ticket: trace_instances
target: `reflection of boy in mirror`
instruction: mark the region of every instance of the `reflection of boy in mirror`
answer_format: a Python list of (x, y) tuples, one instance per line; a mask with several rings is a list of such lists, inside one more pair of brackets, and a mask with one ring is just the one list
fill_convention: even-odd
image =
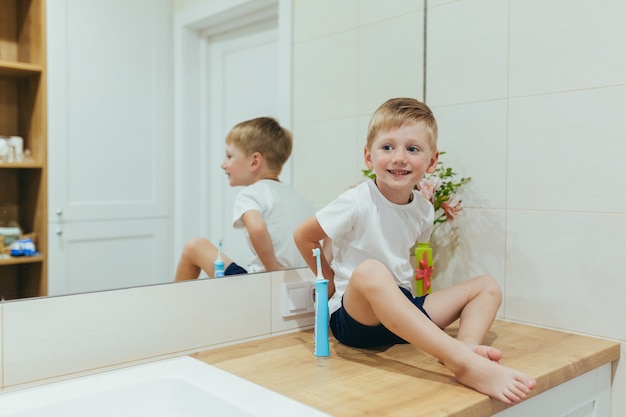
[[(279, 175), (292, 150), (292, 134), (272, 118), (263, 117), (241, 122), (233, 127), (226, 137), (226, 157), (221, 167), (229, 177), (229, 186), (247, 186), (235, 197), (233, 211), (233, 227), (238, 228), (245, 228), (246, 237), (254, 255), (249, 264), (244, 268), (238, 265), (222, 253), (222, 258), (225, 264), (225, 275), (232, 275), (302, 267), (306, 265), (293, 241), (293, 232), (296, 226), (312, 214), (312, 208), (291, 186), (280, 182)], [(201, 269), (210, 277), (214, 276), (214, 264), (218, 251), (217, 247), (207, 239), (199, 237), (189, 240), (183, 249), (177, 268), (175, 280), (180, 281), (198, 278)]]
[[(322, 259), (322, 273), (329, 281), (329, 293), (335, 292), (329, 301), (330, 327), (335, 337), (344, 345), (366, 348), (402, 343), (409, 343), (435, 357), (453, 372), (459, 382), (510, 405), (523, 400), (536, 385), (535, 381), (525, 374), (498, 364), (503, 354), (497, 348), (482, 344), (501, 304), (501, 289), (493, 278), (483, 275), (421, 297), (412, 295), (413, 270), (409, 258), (410, 248), (417, 242), (428, 241), (433, 227), (434, 207), (414, 189), (426, 173), (436, 170), (439, 153), (437, 149), (437, 126), (433, 113), (425, 104), (414, 99), (401, 98), (388, 100), (375, 111), (370, 122), (364, 156), (367, 168), (374, 170), (377, 179), (364, 182), (345, 192), (298, 227), (293, 237), (304, 256), (311, 253), (321, 239), (332, 238), (333, 257), (332, 266), (327, 259)], [(456, 339), (442, 330), (458, 319), (460, 323)], [(317, 268), (312, 256), (304, 258), (314, 272)]]

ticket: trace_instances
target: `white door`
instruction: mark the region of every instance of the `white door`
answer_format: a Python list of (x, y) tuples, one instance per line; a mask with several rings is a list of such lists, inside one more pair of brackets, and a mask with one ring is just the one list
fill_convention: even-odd
[(105, 1), (58, 0), (47, 3), (49, 178), (49, 291), (52, 295), (173, 281), (170, 265), (171, 194), (172, 114), (172, 13), (170, 0), (109, 0)]
[(211, 145), (207, 173), (210, 185), (208, 204), (209, 210), (210, 239), (215, 242), (222, 238), (225, 253), (244, 268), (252, 256), (243, 231), (232, 228), (232, 211), (234, 198), (242, 187), (229, 187), (226, 175), (220, 167), (225, 155), (225, 137), (229, 130), (239, 122), (257, 117), (270, 116), (278, 119), (279, 109), (279, 80), (278, 33), (276, 28), (261, 27), (251, 33), (251, 28), (247, 27), (245, 32), (210, 38), (208, 42), (209, 78), (209, 88), (210, 102), (208, 108), (210, 140)]
[[(174, 278), (167, 273), (168, 247), (168, 220), (146, 219), (144, 220), (127, 220), (96, 222), (71, 222), (63, 225), (63, 235), (53, 235), (54, 245), (49, 245), (49, 255), (52, 260), (50, 270), (52, 278), (49, 283), (49, 295), (57, 295), (123, 288), (168, 282)], [(49, 233), (55, 233), (54, 228)]]

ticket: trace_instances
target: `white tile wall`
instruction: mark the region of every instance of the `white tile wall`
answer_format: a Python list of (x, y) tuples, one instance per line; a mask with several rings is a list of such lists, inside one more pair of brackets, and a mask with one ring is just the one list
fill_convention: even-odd
[[(305, 176), (297, 177), (296, 186), (299, 190), (306, 190), (305, 195), (319, 209), (343, 191), (349, 186), (361, 179), (358, 177), (359, 169), (363, 164), (362, 149), (364, 141), (359, 138), (357, 132), (357, 120), (354, 116), (348, 118), (332, 119), (313, 122), (295, 123), (294, 128), (294, 168), (300, 172), (306, 172)], [(339, 160), (334, 155), (341, 155), (346, 157)], [(332, 158), (323, 157), (332, 153)]]
[(445, 106), (432, 108), (437, 118), (439, 130), (438, 148), (447, 153), (439, 157), (444, 166), (453, 168), (460, 178), (471, 177), (470, 182), (460, 190), (464, 207), (504, 208), (506, 200), (507, 146), (507, 102), (503, 100)]
[(618, 85), (626, 82), (626, 43), (619, 41), (624, 38), (626, 30), (623, 23), (626, 18), (626, 2), (611, 0), (603, 0), (591, 2), (583, 0), (555, 0), (547, 2), (540, 0), (510, 0), (510, 47), (509, 54), (511, 70), (510, 79), (510, 94), (515, 97), (554, 92), (584, 89)]
[(378, 0), (361, 0), (358, 2), (359, 22), (360, 25), (366, 25), (386, 20), (397, 17), (400, 17), (423, 11), (424, 5), (422, 0), (389, 0), (382, 2)]
[(423, 21), (423, 12), (420, 11), (359, 28), (358, 61), (358, 113), (371, 115), (378, 106), (391, 97), (421, 97), (423, 88), (423, 59), (422, 55)]
[(355, 116), (357, 107), (357, 92), (358, 80), (355, 76), (355, 71), (357, 67), (357, 55), (358, 47), (356, 30), (331, 35), (294, 45), (293, 61), (293, 89), (294, 111), (294, 122), (298, 122)]
[(294, 42), (299, 42), (321, 37), (336, 33), (356, 29), (358, 21), (358, 0), (343, 0), (339, 2), (332, 0), (298, 0), (294, 3), (293, 12), (294, 34)]
[[(484, 274), (491, 275), (500, 285), (502, 289), (506, 291), (505, 274), (505, 211), (501, 209), (478, 209), (466, 208), (462, 215), (452, 223), (443, 225), (435, 229), (431, 239), (434, 263), (433, 284), (433, 290), (442, 289), (476, 276)], [(505, 298), (498, 314), (500, 318), (504, 318)]]
[[(366, 115), (362, 115), (357, 118), (357, 122), (358, 126), (357, 130), (358, 132), (358, 149), (363, 150), (366, 143), (367, 138), (368, 126), (370, 121), (371, 113)], [(361, 152), (359, 160), (359, 172), (366, 167), (364, 161), (364, 156)]]
[(474, 0), (466, 1), (447, 2), (429, 1), (427, 47), (428, 51), (427, 68), (427, 91), (426, 100), (429, 105), (436, 106), (478, 101), (501, 99), (507, 96), (507, 20), (508, 6), (506, 1)]
[(626, 315), (626, 303), (622, 302), (626, 291), (625, 270), (622, 265), (624, 231), (626, 231), (626, 216), (613, 214), (509, 210), (507, 217), (506, 315), (509, 319), (592, 335), (622, 340), (626, 340), (626, 326), (622, 320)]
[(509, 105), (508, 188), (508, 201), (510, 208), (615, 212), (626, 213), (626, 198), (622, 191), (626, 183), (626, 167), (621, 156), (626, 150), (624, 135), (626, 128), (626, 120), (618, 109), (626, 104), (626, 86), (611, 87), (529, 97), (511, 100)]

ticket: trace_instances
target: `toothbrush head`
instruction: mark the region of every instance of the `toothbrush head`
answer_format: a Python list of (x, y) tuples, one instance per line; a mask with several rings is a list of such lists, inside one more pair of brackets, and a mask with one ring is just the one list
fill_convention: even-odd
[(324, 279), (322, 273), (320, 252), (320, 248), (314, 248), (313, 250), (313, 254), (316, 258), (317, 278), (318, 279)]

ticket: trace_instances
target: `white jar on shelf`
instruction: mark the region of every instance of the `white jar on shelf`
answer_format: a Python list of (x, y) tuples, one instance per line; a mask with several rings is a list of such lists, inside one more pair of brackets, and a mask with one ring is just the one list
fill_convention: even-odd
[(12, 162), (22, 162), (24, 159), (23, 138), (19, 136), (12, 136), (8, 138), (9, 146), (14, 148), (14, 159), (16, 159)]

